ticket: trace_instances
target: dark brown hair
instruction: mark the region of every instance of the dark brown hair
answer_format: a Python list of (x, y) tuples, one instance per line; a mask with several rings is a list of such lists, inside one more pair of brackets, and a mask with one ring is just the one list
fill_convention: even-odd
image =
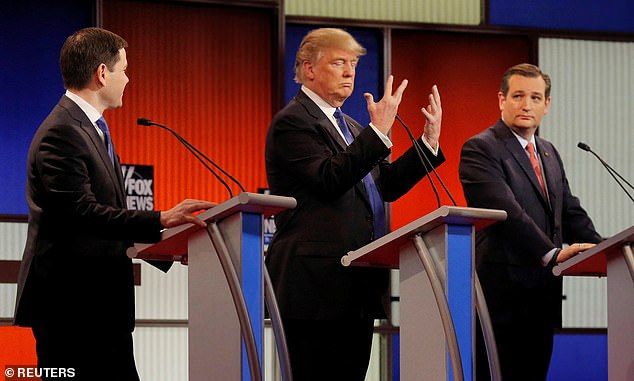
[(508, 93), (509, 89), (509, 80), (512, 75), (519, 75), (525, 77), (531, 78), (535, 78), (542, 77), (544, 80), (546, 85), (545, 90), (545, 97), (547, 100), (550, 95), (551, 87), (551, 82), (550, 78), (546, 73), (542, 72), (540, 68), (534, 65), (526, 63), (522, 63), (514, 66), (508, 69), (504, 74), (501, 81), (500, 90), (505, 97)]
[(110, 71), (114, 71), (114, 66), (119, 60), (119, 50), (127, 47), (127, 42), (119, 36), (109, 31), (99, 28), (92, 27), (79, 30), (67, 38), (61, 50), (60, 57), (60, 66), (65, 89), (82, 89), (88, 84), (92, 76), (101, 63), (105, 64)]

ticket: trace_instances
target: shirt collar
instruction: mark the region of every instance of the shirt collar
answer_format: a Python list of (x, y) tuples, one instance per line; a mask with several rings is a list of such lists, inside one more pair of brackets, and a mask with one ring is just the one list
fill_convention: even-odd
[(517, 139), (521, 145), (523, 149), (527, 149), (526, 148), (529, 142), (533, 143), (534, 148), (535, 146), (535, 150), (537, 153), (537, 147), (535, 141), (535, 137), (536, 136), (532, 135), (530, 140), (527, 140), (513, 131), (510, 127), (509, 129)]
[(103, 116), (91, 105), (78, 95), (74, 93), (69, 90), (66, 90), (65, 95), (75, 103), (76, 103), (79, 108), (83, 111), (92, 123), (96, 125), (97, 120)]
[(332, 118), (336, 108), (330, 105), (317, 94), (304, 85), (302, 85), (301, 89), (328, 117)]

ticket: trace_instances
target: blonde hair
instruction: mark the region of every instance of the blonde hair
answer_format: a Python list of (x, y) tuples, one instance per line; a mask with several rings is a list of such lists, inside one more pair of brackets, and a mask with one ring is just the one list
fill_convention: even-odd
[(303, 39), (297, 52), (295, 62), (295, 82), (299, 83), (303, 83), (303, 72), (302, 67), (304, 62), (317, 62), (325, 50), (330, 49), (340, 49), (352, 52), (358, 57), (366, 54), (366, 49), (357, 42), (352, 35), (342, 29), (336, 28), (321, 28), (310, 31)]

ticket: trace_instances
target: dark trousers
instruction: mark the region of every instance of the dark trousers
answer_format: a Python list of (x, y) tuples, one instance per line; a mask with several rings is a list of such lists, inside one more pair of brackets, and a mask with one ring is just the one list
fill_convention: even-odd
[[(545, 327), (543, 328), (527, 326), (520, 330), (516, 327), (494, 326), (495, 337), (503, 381), (545, 381), (547, 376), (553, 347), (553, 339), (554, 333), (552, 328)], [(478, 330), (476, 338), (476, 381), (483, 381), (490, 380), (488, 365), (484, 343), (481, 334)]]
[[(561, 298), (560, 283), (548, 273), (550, 269), (533, 268), (493, 263), (483, 263), (478, 268), (478, 274), (486, 299), (491, 317), (499, 357), (503, 381), (546, 381), (553, 348), (554, 330), (561, 312)], [(476, 357), (477, 381), (488, 380), (488, 369), (482, 336), (478, 331), (476, 340), (477, 350)], [(542, 273), (542, 277), (529, 283), (530, 277), (522, 278), (526, 274), (536, 275), (538, 270)]]
[(89, 329), (77, 329), (37, 328), (33, 327), (33, 332), (36, 342), (36, 348), (39, 368), (65, 368), (65, 374), (73, 377), (62, 378), (58, 377), (52, 378), (42, 377), (43, 381), (58, 381), (63, 380), (82, 381), (86, 380), (93, 381), (108, 380), (139, 381), (134, 359), (132, 336), (131, 332), (115, 332), (105, 331), (98, 327), (93, 327)]
[(339, 380), (352, 381), (364, 381), (370, 358), (374, 319), (369, 319), (334, 321), (320, 321), (285, 319), (284, 325), (293, 376), (293, 381), (335, 381)]

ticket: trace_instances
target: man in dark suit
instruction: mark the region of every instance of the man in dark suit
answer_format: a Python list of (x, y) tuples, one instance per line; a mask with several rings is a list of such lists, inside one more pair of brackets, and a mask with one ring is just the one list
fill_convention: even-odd
[[(494, 330), (504, 380), (545, 380), (552, 352), (554, 329), (561, 326), (562, 279), (554, 276), (551, 271), (553, 266), (592, 246), (601, 240), (585, 210), (581, 206), (578, 198), (572, 195), (559, 153), (551, 143), (534, 135), (550, 105), (550, 77), (531, 64), (521, 64), (508, 69), (503, 77), (498, 95), (501, 118), (495, 125), (468, 140), (462, 147), (459, 174), (468, 206), (506, 210), (508, 219), (477, 233), (476, 240), (477, 271), (488, 305)], [(477, 365), (478, 381), (489, 376), (486, 357), (480, 350)], [(568, 247), (562, 248), (562, 243), (569, 243)]]
[(127, 210), (125, 203), (124, 185), (120, 165), (102, 115), (104, 110), (120, 107), (127, 78), (126, 42), (114, 33), (98, 28), (87, 28), (77, 32), (67, 39), (61, 50), (60, 64), (66, 92), (35, 134), (28, 154), (27, 197), (30, 212), (28, 235), (19, 276), (15, 318), (15, 324), (34, 328), (39, 368), (67, 368), (64, 374), (75, 380), (138, 380), (134, 359), (131, 334), (134, 328), (134, 293), (132, 263), (125, 251), (135, 242), (154, 242), (159, 240), (161, 229), (189, 222), (205, 226), (192, 213), (215, 205), (204, 201), (186, 200), (169, 210), (161, 212)]
[[(312, 31), (304, 37), (297, 53), (295, 70), (296, 81), (303, 85), (295, 98), (273, 118), (266, 141), (266, 165), (268, 181), (272, 194), (294, 197), (297, 201), (297, 208), (277, 214), (275, 219), (277, 230), (269, 246), (266, 262), (275, 288), (285, 328), (294, 380), (363, 380), (368, 367), (374, 319), (384, 317), (381, 299), (388, 288), (388, 271), (383, 269), (345, 268), (339, 263), (342, 256), (385, 234), (386, 229), (384, 201), (394, 201), (405, 193), (423, 177), (426, 172), (413, 147), (392, 164), (385, 160), (390, 153), (391, 143), (387, 135), (393, 123), (405, 86), (406, 80), (392, 94), (392, 76), (387, 80), (384, 97), (376, 104), (371, 94), (365, 94), (372, 123), (364, 128), (338, 109), (353, 92), (356, 64), (365, 51), (351, 35), (340, 29), (323, 28)], [(423, 137), (419, 141), (434, 166), (441, 164), (445, 158), (438, 148), (441, 122), (441, 106), (438, 91), (434, 86), (429, 106), (422, 110), (427, 120)]]

